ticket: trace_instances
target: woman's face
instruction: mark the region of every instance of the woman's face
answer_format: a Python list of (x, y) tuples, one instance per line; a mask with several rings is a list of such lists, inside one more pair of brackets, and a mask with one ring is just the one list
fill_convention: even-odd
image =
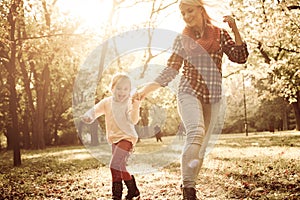
[(131, 85), (130, 80), (126, 79), (122, 79), (118, 81), (118, 82), (112, 90), (115, 101), (120, 102), (124, 102), (128, 97), (129, 99), (131, 89)]
[(183, 3), (180, 7), (181, 12), (183, 19), (187, 25), (188, 27), (197, 28), (202, 28), (204, 23), (203, 17), (202, 14), (202, 10), (203, 8), (199, 6), (195, 6), (184, 4)]

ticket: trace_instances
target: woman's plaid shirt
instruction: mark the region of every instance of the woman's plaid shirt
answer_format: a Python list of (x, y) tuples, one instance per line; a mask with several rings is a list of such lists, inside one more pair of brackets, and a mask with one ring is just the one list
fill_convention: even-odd
[(237, 46), (226, 30), (221, 30), (219, 39), (221, 48), (217, 51), (208, 53), (203, 49), (196, 54), (194, 53), (190, 54), (185, 50), (182, 42), (185, 36), (180, 35), (175, 39), (173, 47), (173, 52), (169, 59), (168, 58), (167, 66), (154, 81), (157, 82), (162, 86), (167, 86), (170, 81), (172, 81), (179, 72), (180, 68), (183, 66), (182, 76), (180, 82), (178, 92), (188, 93), (194, 95), (204, 103), (213, 103), (218, 102), (221, 98), (222, 93), (221, 89), (222, 81), (222, 73), (221, 69), (223, 52), (225, 53), (231, 61), (241, 64), (247, 62), (248, 52), (246, 42), (239, 46)]

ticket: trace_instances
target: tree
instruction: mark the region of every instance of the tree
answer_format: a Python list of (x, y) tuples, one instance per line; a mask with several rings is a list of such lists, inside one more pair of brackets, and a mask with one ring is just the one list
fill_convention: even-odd
[(248, 62), (254, 71), (257, 71), (255, 77), (264, 83), (266, 90), (264, 94), (265, 98), (272, 98), (272, 96), (279, 96), (284, 97), (286, 101), (293, 105), (297, 123), (297, 130), (299, 130), (300, 120), (300, 101), (299, 97), (300, 85), (299, 67), (300, 55), (300, 42), (299, 38), (300, 16), (299, 2), (291, 0), (292, 1), (272, 1), (260, 0), (259, 2), (246, 1), (242, 6), (240, 2), (235, 6), (241, 6), (241, 8), (245, 13), (242, 21), (244, 22), (244, 30), (248, 38), (251, 42), (251, 46), (253, 50), (253, 54)]
[[(7, 113), (10, 119), (1, 121), (6, 130), (1, 130), (7, 137), (8, 147), (11, 147), (11, 142), (16, 140), (12, 138), (14, 132), (21, 133), (21, 140), (23, 147), (28, 148), (33, 147), (37, 149), (45, 148), (45, 144), (49, 145), (53, 144), (53, 137), (57, 138), (57, 132), (61, 129), (69, 130), (73, 123), (70, 109), (72, 100), (70, 95), (73, 88), (73, 81), (77, 71), (78, 66), (86, 48), (81, 46), (82, 42), (86, 42), (87, 35), (78, 35), (74, 34), (78, 26), (76, 20), (63, 18), (55, 8), (55, 0), (50, 5), (43, 1), (7, 1), (2, 4), (0, 11), (2, 16), (7, 16), (0, 19), (1, 27), (0, 31), (1, 37), (1, 54), (1, 67), (4, 66), (5, 71), (1, 70), (1, 97), (4, 101), (0, 104), (1, 114)], [(13, 124), (18, 124), (20, 128), (17, 130)]]
[(17, 109), (18, 105), (18, 100), (17, 96), (16, 83), (17, 78), (16, 73), (17, 64), (16, 66), (17, 59), (16, 61), (17, 53), (17, 41), (16, 34), (19, 30), (18, 21), (17, 17), (22, 10), (23, 1), (17, 0), (9, 4), (7, 4), (9, 11), (7, 15), (7, 18), (9, 30), (9, 34), (6, 39), (10, 41), (10, 51), (9, 60), (6, 66), (6, 69), (8, 73), (7, 81), (9, 86), (9, 115), (11, 119), (11, 129), (8, 129), (8, 134), (11, 134), (11, 140), (13, 144), (13, 153), (14, 151), (13, 159), (13, 163), (15, 167), (21, 165), (21, 157), (19, 139), (19, 126)]
[(73, 124), (70, 109), (72, 101), (71, 94), (73, 87), (73, 81), (77, 72), (77, 68), (86, 48), (81, 45), (89, 38), (89, 35), (79, 35), (74, 33), (78, 27), (78, 22), (74, 19), (64, 18), (55, 6), (55, 0), (51, 3), (47, 4), (43, 1), (33, 1), (32, 4), (27, 5), (27, 7), (34, 8), (36, 12), (31, 13), (29, 8), (27, 14), (25, 32), (22, 39), (23, 43), (23, 51), (19, 53), (20, 66), (22, 73), (23, 86), (25, 93), (23, 103), (29, 111), (30, 115), (30, 132), (32, 132), (32, 147), (36, 149), (43, 149), (47, 145), (59, 144), (59, 132), (68, 132), (72, 131), (75, 136), (74, 130), (70, 130)]
[[(8, 73), (7, 69), (9, 61), (9, 49), (8, 45), (5, 44), (0, 41), (0, 68), (6, 70), (0, 70), (0, 111), (1, 109), (0, 116), (0, 136), (5, 135), (7, 139), (7, 149), (13, 149), (11, 141), (11, 134), (7, 134), (12, 132), (11, 131), (7, 131), (11, 128), (11, 123), (7, 123), (8, 121), (11, 122), (11, 120), (8, 120), (9, 112), (9, 108), (8, 110), (9, 104), (9, 87), (7, 83)], [(2, 23), (1, 23), (0, 27), (4, 27)]]

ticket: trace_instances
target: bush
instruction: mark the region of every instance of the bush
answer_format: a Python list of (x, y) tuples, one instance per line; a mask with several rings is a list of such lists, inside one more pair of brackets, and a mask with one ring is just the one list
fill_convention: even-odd
[(79, 141), (77, 133), (67, 132), (66, 133), (62, 133), (59, 137), (59, 141), (58, 144), (61, 145), (75, 145), (79, 144)]

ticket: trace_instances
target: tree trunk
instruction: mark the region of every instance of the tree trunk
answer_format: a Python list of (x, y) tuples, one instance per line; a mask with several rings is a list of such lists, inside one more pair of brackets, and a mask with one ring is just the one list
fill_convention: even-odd
[(7, 140), (6, 141), (7, 146), (6, 149), (9, 150), (13, 150), (13, 145), (12, 140), (13, 142), (12, 135), (12, 128), (9, 124), (8, 126), (7, 124), (6, 129), (5, 135)]
[(89, 124), (91, 136), (91, 146), (95, 146), (99, 145), (98, 130), (98, 122), (96, 119), (90, 126)]
[(56, 122), (54, 122), (54, 128), (53, 135), (54, 141), (54, 145), (58, 145), (59, 143), (58, 128), (58, 123)]
[(30, 149), (31, 145), (30, 134), (28, 124), (24, 124), (24, 125), (26, 128), (26, 129), (23, 133), (23, 148), (26, 149)]
[[(24, 124), (26, 123), (28, 124), (24, 125), (28, 127), (28, 133), (31, 132), (34, 134), (34, 130), (33, 130), (35, 125), (34, 120), (33, 121), (36, 112), (35, 110), (33, 97), (31, 88), (30, 87), (31, 82), (30, 84), (29, 70), (26, 69), (26, 65), (24, 63), (26, 62), (21, 61), (20, 64), (24, 86), (24, 89), (26, 93), (26, 104), (25, 104), (27, 112), (29, 113), (30, 118), (26, 114), (25, 112), (24, 120)], [(29, 135), (25, 137), (28, 137), (29, 142), (31, 142), (33, 138), (34, 137)], [(30, 67), (34, 67), (34, 65), (31, 61), (30, 66)], [(18, 59), (22, 59), (20, 53), (20, 58)], [(30, 144), (29, 149), (31, 146), (31, 144), (29, 143)], [(25, 118), (27, 118), (26, 120), (25, 122)]]
[(297, 94), (297, 102), (292, 103), (292, 107), (293, 105), (296, 121), (296, 130), (299, 131), (300, 131), (300, 90)]
[(44, 129), (45, 119), (45, 113), (46, 97), (47, 95), (50, 82), (50, 71), (48, 67), (49, 66), (45, 66), (43, 70), (42, 74), (38, 74), (35, 70), (35, 79), (39, 81), (38, 85), (36, 87), (36, 111), (34, 119), (33, 130), (33, 145), (34, 149), (44, 149), (45, 147)]
[(22, 2), (18, 1), (17, 1), (11, 5), (8, 17), (8, 21), (10, 26), (9, 28), (10, 28), (9, 38), (11, 42), (10, 50), (10, 58), (7, 69), (8, 73), (8, 77), (9, 93), (9, 111), (11, 119), (11, 126), (12, 130), (7, 134), (11, 134), (12, 137), (11, 137), (13, 145), (13, 165), (16, 166), (20, 166), (21, 164), (21, 158), (20, 149), (19, 138), (18, 115), (17, 111), (18, 103), (16, 87), (16, 55), (17, 47), (15, 38), (16, 22), (16, 16), (18, 11), (17, 11)]
[[(41, 96), (42, 90), (40, 85), (39, 84), (41, 83), (36, 83), (38, 84), (36, 87), (36, 107), (35, 112), (33, 116), (33, 127), (32, 136), (33, 148), (36, 149), (44, 149), (45, 145), (44, 140), (42, 140), (43, 136), (43, 115), (41, 107), (41, 102), (42, 94)], [(35, 80), (38, 80), (36, 76), (35, 75)]]
[(27, 108), (25, 111), (24, 117), (23, 115), (23, 122), (22, 131), (23, 135), (22, 140), (24, 150), (25, 149), (29, 149), (30, 147), (30, 138), (29, 119), (28, 114), (25, 114), (30, 112), (29, 111)]
[(36, 99), (37, 97), (37, 102), (36, 111), (34, 128), (35, 134), (35, 141), (34, 148), (37, 149), (43, 149), (45, 148), (44, 131), (44, 113), (43, 106), (42, 106), (44, 102), (43, 99), (43, 94), (42, 87), (40, 86), (38, 86), (37, 90), (37, 94)]
[(284, 110), (282, 112), (283, 116), (282, 121), (283, 119), (283, 130), (288, 130), (288, 112), (287, 105)]

